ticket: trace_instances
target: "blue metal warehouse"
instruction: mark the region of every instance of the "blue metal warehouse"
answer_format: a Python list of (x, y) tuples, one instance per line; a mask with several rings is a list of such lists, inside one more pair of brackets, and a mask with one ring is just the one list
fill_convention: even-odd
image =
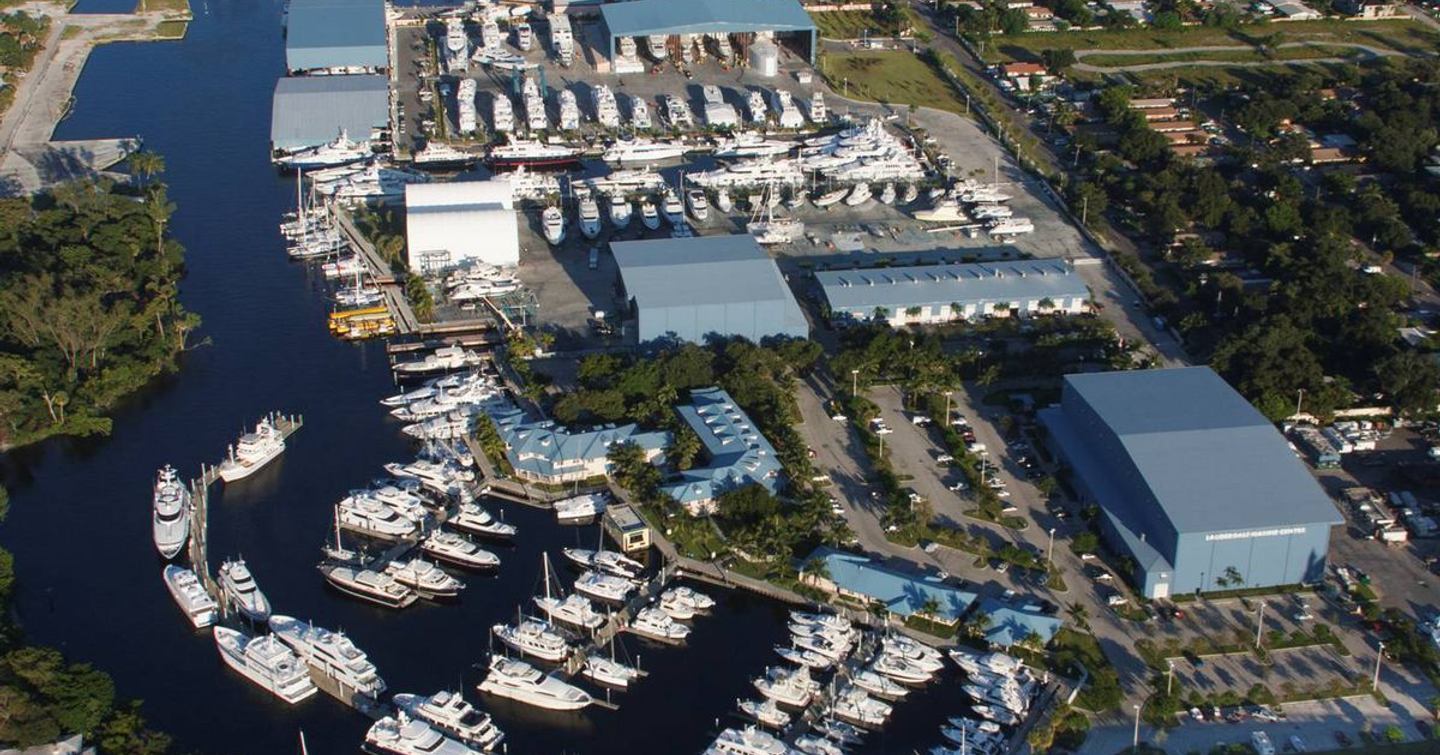
[(348, 72), (375, 71), (388, 68), (388, 50), (384, 4), (383, 0), (291, 0), (288, 11), (286, 49), (287, 69), (292, 72), (299, 72), (332, 69)]
[(1323, 577), (1331, 527), (1343, 521), (1332, 503), (1273, 425), (1208, 367), (1070, 375), (1065, 377), (1061, 402), (1039, 413), (1057, 452), (1072, 468), (1077, 489), (1101, 508), (1101, 532), (1111, 549), (1134, 560), (1134, 583), (1147, 598), (1162, 598), (1185, 592), (1314, 582)]
[(807, 321), (776, 266), (749, 234), (614, 242), (610, 245), (619, 268), (625, 299), (632, 302), (638, 322), (638, 339), (640, 343), (669, 337), (700, 343), (707, 335), (740, 336), (756, 342), (770, 336), (807, 337)]
[(271, 144), (274, 150), (292, 151), (333, 141), (341, 129), (346, 131), (349, 138), (358, 141), (370, 139), (374, 130), (387, 127), (389, 114), (389, 91), (386, 77), (378, 75), (357, 76), (325, 76), (282, 78), (277, 81), (272, 104)]
[(771, 32), (804, 34), (808, 45), (804, 53), (813, 64), (816, 51), (817, 30), (813, 21), (797, 0), (632, 0), (625, 2), (607, 4), (601, 7), (602, 20), (606, 28), (607, 54), (612, 60), (615, 56), (616, 40), (622, 37), (643, 37), (651, 35), (661, 35)]
[(1086, 311), (1091, 296), (1087, 286), (1066, 262), (1051, 259), (1013, 262), (950, 264), (817, 272), (815, 276), (828, 302), (831, 320), (865, 320), (873, 318), (877, 310), (883, 310), (886, 321), (893, 325), (933, 323), (993, 315), (997, 304), (1003, 306), (1006, 313), (1077, 313)]

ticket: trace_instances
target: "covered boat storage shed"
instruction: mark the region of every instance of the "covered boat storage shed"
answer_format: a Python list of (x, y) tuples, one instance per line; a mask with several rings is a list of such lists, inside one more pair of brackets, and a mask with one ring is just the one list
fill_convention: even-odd
[(617, 40), (624, 37), (668, 36), (687, 34), (751, 34), (759, 32), (775, 33), (778, 42), (782, 34), (794, 41), (803, 41), (800, 51), (812, 64), (815, 58), (817, 42), (817, 26), (797, 0), (630, 0), (603, 5), (600, 10), (606, 36), (608, 57), (613, 60), (616, 56)]
[(387, 77), (379, 75), (359, 75), (355, 76), (322, 76), (282, 78), (277, 81), (272, 104), (271, 145), (274, 150), (288, 152), (315, 146), (333, 141), (342, 129), (354, 141), (368, 140), (389, 127), (389, 91)]
[(286, 25), (286, 65), (289, 72), (327, 71), (345, 73), (375, 72), (388, 68), (388, 50), (384, 0), (290, 0)]

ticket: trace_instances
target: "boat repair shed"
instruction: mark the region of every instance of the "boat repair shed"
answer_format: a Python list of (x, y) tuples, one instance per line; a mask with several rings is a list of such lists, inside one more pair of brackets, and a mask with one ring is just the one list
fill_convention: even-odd
[(379, 75), (354, 75), (281, 78), (277, 80), (272, 103), (271, 143), (274, 150), (288, 152), (315, 146), (333, 141), (342, 129), (351, 140), (359, 141), (370, 140), (374, 131), (388, 127), (389, 111), (389, 91), (386, 77)]
[(615, 59), (616, 40), (623, 37), (645, 37), (653, 35), (712, 34), (741, 34), (761, 32), (783, 34), (804, 39), (804, 54), (813, 64), (817, 45), (817, 26), (797, 0), (686, 0), (680, 3), (673, 0), (631, 0), (624, 2), (607, 4), (601, 7), (601, 17), (605, 28), (608, 58)]
[(388, 52), (384, 0), (290, 0), (286, 30), (286, 66), (290, 72), (326, 71), (351, 73), (380, 71), (388, 68)]
[(509, 267), (517, 265), (519, 260), (518, 219), (514, 209), (512, 185), (506, 179), (480, 181), (457, 181), (445, 183), (412, 183), (405, 187), (406, 229), (409, 269), (424, 272), (436, 272), (474, 262)]

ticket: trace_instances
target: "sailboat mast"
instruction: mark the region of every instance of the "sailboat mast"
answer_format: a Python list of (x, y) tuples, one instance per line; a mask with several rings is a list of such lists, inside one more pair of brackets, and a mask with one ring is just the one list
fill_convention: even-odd
[(548, 558), (548, 552), (544, 552), (542, 555), (542, 560), (544, 575), (545, 597), (546, 595), (547, 600), (551, 599), (550, 568)]

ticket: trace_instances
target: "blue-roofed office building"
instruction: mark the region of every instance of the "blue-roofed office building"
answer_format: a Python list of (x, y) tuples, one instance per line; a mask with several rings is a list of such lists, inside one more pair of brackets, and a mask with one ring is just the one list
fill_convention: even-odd
[(771, 444), (725, 390), (715, 387), (691, 391), (691, 404), (676, 407), (679, 417), (698, 437), (705, 453), (705, 462), (679, 473), (679, 478), (662, 484), (661, 489), (693, 515), (713, 513), (719, 496), (725, 492), (751, 484), (758, 484), (774, 495), (778, 492), (781, 481), (782, 466)]
[(811, 554), (805, 561), (819, 560), (826, 568), (823, 576), (807, 572), (801, 577), (805, 582), (819, 589), (870, 605), (878, 601), (892, 614), (903, 618), (922, 612), (928, 600), (933, 600), (938, 608), (931, 619), (954, 627), (977, 598), (977, 594), (951, 586), (936, 578), (907, 573), (886, 566), (866, 556), (822, 547)]
[(324, 71), (339, 73), (359, 73), (380, 71), (388, 68), (388, 48), (384, 0), (290, 0), (286, 25), (286, 52), (287, 70), (293, 73)]
[(1048, 645), (1063, 625), (1063, 619), (1042, 612), (1038, 604), (1031, 602), (1013, 603), (985, 597), (977, 607), (977, 611), (986, 615), (989, 619), (984, 629), (984, 636), (989, 645), (1007, 648), (1031, 640), (1038, 648)]
[(1042, 314), (1077, 314), (1089, 310), (1090, 290), (1068, 263), (1057, 260), (1033, 260), (1012, 262), (947, 264), (816, 272), (816, 278), (824, 294), (832, 321), (866, 321), (880, 317), (892, 325), (928, 324), (983, 317)]
[(757, 343), (770, 336), (807, 337), (808, 324), (777, 266), (750, 234), (612, 242), (611, 248), (619, 269), (624, 300), (632, 303), (639, 343), (669, 338), (701, 343), (709, 335), (744, 337)]
[(613, 61), (619, 38), (627, 37), (669, 36), (687, 34), (774, 34), (777, 40), (784, 43), (787, 37), (796, 42), (801, 55), (813, 63), (816, 50), (817, 26), (797, 0), (630, 0), (603, 5), (600, 10), (608, 47), (608, 55)]
[(352, 141), (363, 141), (379, 137), (389, 124), (389, 91), (387, 77), (378, 75), (282, 77), (275, 87), (272, 104), (271, 145), (274, 150), (289, 152), (334, 141), (342, 130)]
[(611, 446), (618, 443), (635, 443), (646, 453), (647, 460), (657, 464), (663, 461), (663, 454), (671, 441), (671, 433), (660, 431), (641, 431), (633, 424), (582, 430), (569, 430), (549, 421), (529, 422), (523, 411), (517, 409), (492, 415), (499, 436), (505, 444), (507, 459), (518, 477), (531, 481), (548, 484), (578, 482), (609, 475), (611, 467), (608, 457)]
[[(1061, 402), (1038, 413), (1059, 456), (1071, 468), (1076, 489), (1101, 509), (1101, 531), (1109, 548), (1133, 561), (1135, 586), (1148, 598), (1234, 587), (1259, 587), (1315, 582), (1323, 576), (1332, 526), (1343, 522), (1335, 507), (1275, 427), (1209, 367), (1068, 375), (1064, 380)], [(1221, 585), (1233, 574), (1239, 574), (1240, 583)]]

